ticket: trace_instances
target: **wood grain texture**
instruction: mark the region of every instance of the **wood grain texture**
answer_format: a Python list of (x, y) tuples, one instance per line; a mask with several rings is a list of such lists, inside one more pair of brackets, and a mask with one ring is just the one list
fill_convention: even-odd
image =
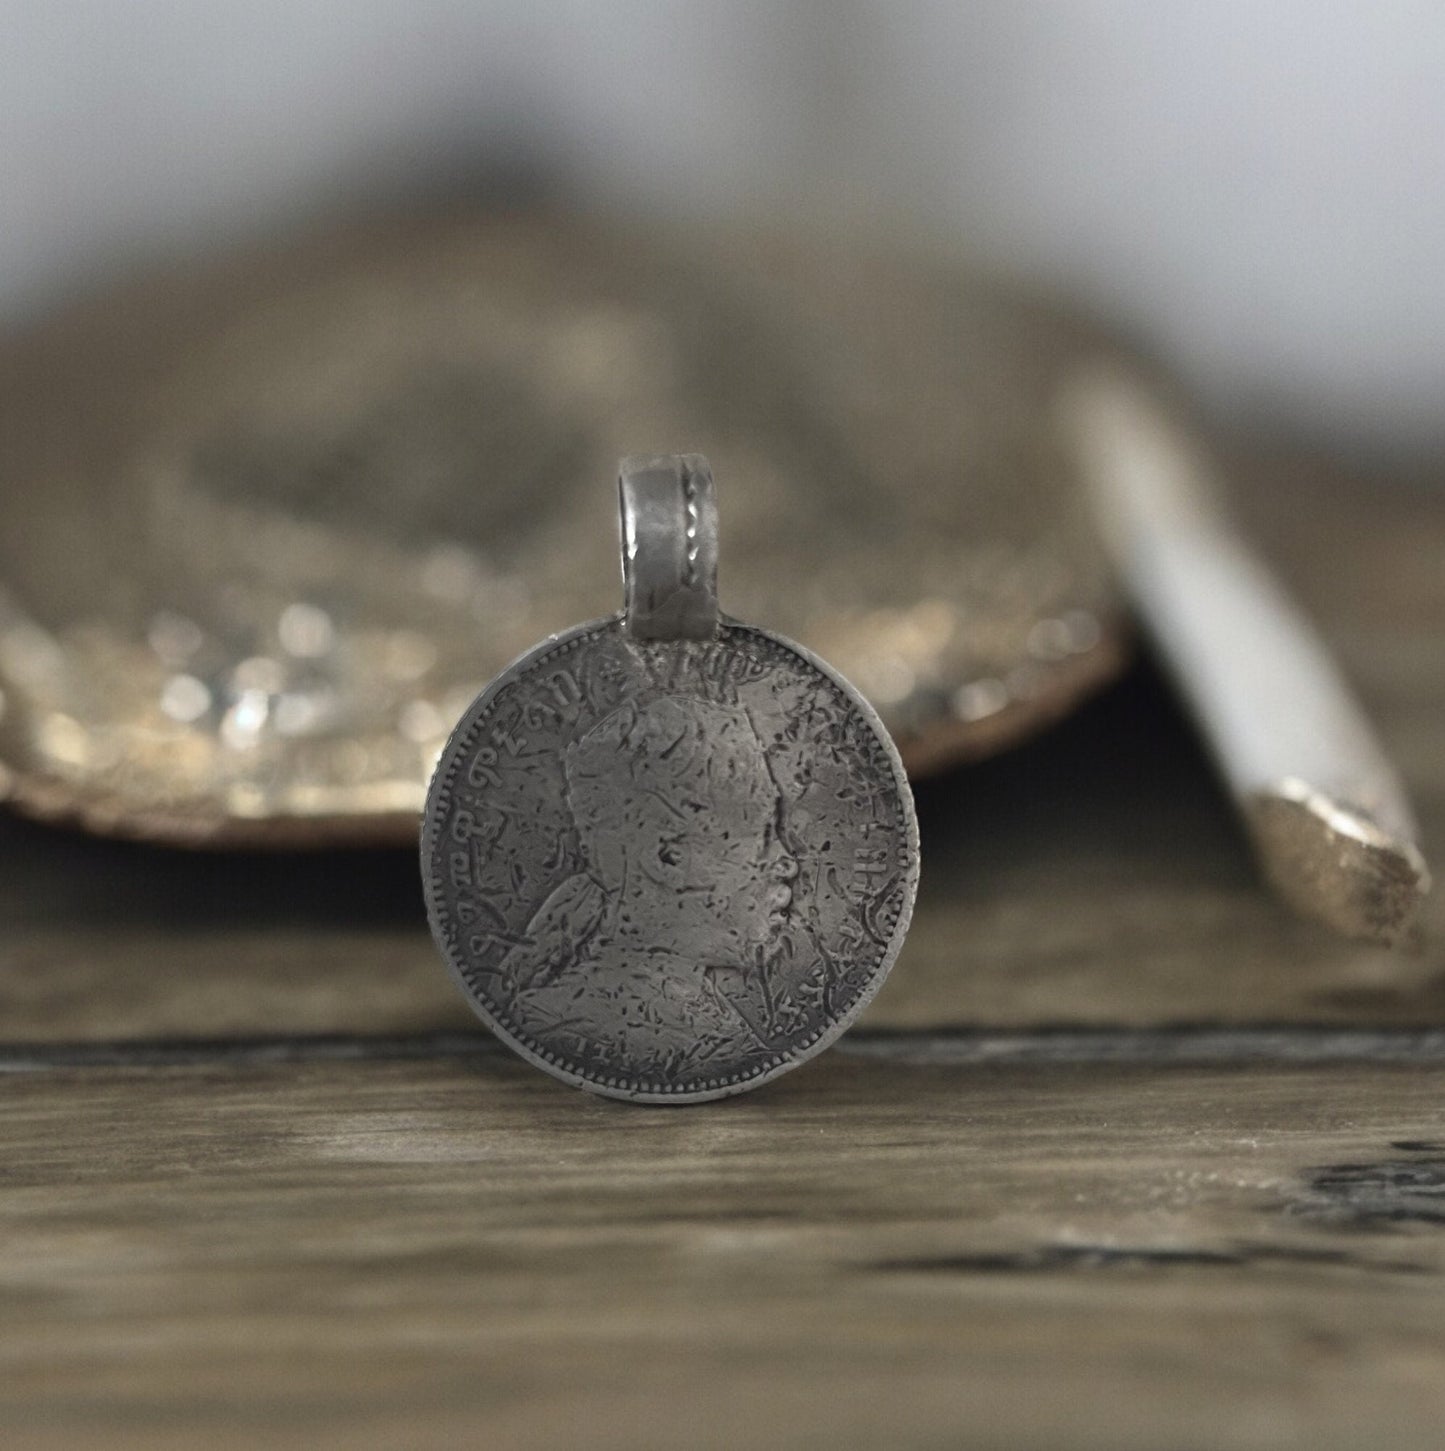
[(842, 1051), (745, 1099), (682, 1111), (603, 1104), (564, 1090), (493, 1050), (462, 1060), (70, 1069), (14, 1074), (6, 1080), (6, 1189), (0, 1197), (0, 1418), (7, 1447), (429, 1447), (874, 1446), (1355, 1447), (1387, 1429), (1391, 1447), (1436, 1447), (1445, 1410), (1445, 1066), (925, 1065)]

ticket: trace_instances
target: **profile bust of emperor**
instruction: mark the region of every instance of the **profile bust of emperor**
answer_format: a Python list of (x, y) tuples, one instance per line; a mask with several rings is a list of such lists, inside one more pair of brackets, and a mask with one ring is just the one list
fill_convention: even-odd
[(523, 941), (509, 950), (500, 968), (539, 1039), (576, 1052), (599, 1040), (621, 1049), (641, 1068), (666, 1071), (698, 1066), (742, 1037), (770, 1050), (782, 1032), (789, 988), (774, 952), (792, 913), (797, 864), (783, 842), (782, 801), (761, 741), (745, 709), (691, 696), (665, 695), (643, 702), (625, 702), (570, 743), (565, 754), (566, 797), (573, 819), (583, 868), (552, 890), (530, 918)]

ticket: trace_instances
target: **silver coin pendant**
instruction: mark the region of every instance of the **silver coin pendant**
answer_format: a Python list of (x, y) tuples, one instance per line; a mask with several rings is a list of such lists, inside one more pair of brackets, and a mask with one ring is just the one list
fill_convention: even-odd
[(560, 1079), (598, 1094), (651, 1104), (716, 1099), (762, 1085), (819, 1052), (847, 1028), (877, 991), (903, 945), (918, 880), (918, 835), (909, 788), (895, 748), (873, 710), (844, 679), (799, 644), (720, 614), (717, 603), (717, 507), (711, 471), (698, 454), (624, 460), (620, 480), (625, 610), (545, 640), (499, 675), (466, 711), (441, 755), (429, 791), (420, 849), (429, 920), (445, 960), (475, 1011), (512, 1049)]

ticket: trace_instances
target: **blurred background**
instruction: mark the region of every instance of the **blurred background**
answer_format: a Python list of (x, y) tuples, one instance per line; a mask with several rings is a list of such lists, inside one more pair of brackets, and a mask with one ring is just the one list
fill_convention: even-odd
[(0, 321), (16, 322), (144, 260), (269, 233), (306, 215), (510, 172), (541, 171), (599, 207), (703, 217), (733, 208), (962, 243), (984, 262), (1056, 289), (1128, 330), (1170, 363), (1215, 417), (1370, 456), (1417, 458), (1445, 445), (1445, 8), (1419, 0), (973, 0), (794, 0), (790, 4), (560, 0), (268, 0), (199, 6), (182, 0), (53, 0), (33, 6), (10, 2), (0, 48)]

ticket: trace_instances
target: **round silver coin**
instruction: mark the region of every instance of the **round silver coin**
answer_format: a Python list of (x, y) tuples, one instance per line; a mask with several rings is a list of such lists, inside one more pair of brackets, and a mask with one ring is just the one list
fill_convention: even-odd
[(690, 1102), (732, 1095), (768, 1081), (824, 1049), (853, 1021), (884, 981), (907, 932), (918, 876), (918, 832), (904, 771), (886, 730), (858, 692), (810, 652), (776, 634), (717, 615), (715, 508), (705, 461), (692, 457), (633, 461), (623, 472), (626, 611), (548, 639), (512, 665), (467, 710), (442, 754), (431, 784), (421, 845), (431, 928), (455, 977), (479, 1016), (518, 1053), (561, 1079), (599, 1094), (644, 1102)]

